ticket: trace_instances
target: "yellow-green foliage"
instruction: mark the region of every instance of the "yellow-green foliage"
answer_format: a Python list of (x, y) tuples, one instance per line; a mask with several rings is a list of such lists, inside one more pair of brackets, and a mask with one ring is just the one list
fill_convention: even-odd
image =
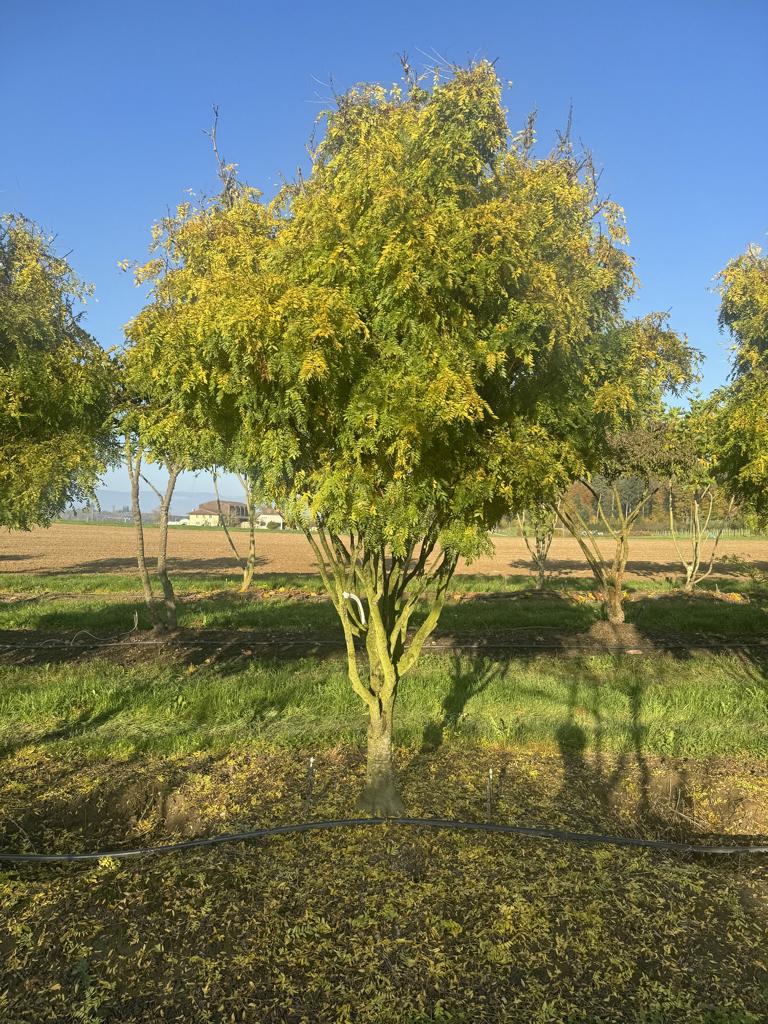
[(388, 542), (397, 553), (437, 521), (444, 544), (471, 556), (484, 543), (485, 531), (509, 505), (524, 504), (552, 489), (585, 458), (584, 430), (603, 429), (635, 401), (632, 393), (608, 386), (633, 351), (643, 374), (658, 354), (659, 325), (640, 331), (624, 329), (621, 308), (634, 283), (619, 207), (600, 199), (588, 165), (565, 144), (542, 160), (532, 156), (532, 128), (510, 135), (494, 68), (483, 62), (425, 88), (411, 77), (392, 89), (364, 84), (339, 97), (335, 108), (323, 115), (324, 137), (312, 153), (311, 174), (287, 185), (271, 204), (228, 174), (222, 194), (198, 209), (185, 204), (155, 229), (156, 256), (139, 273), (154, 285), (154, 299), (129, 326), (129, 337), (147, 372), (172, 395), (168, 415), (211, 429), (248, 464), (261, 466), (269, 491), (319, 517), (334, 531), (352, 528), (369, 542)]
[(33, 524), (49, 522), (70, 500), (88, 495), (109, 452), (109, 420), (113, 387), (111, 359), (82, 327), (75, 307), (90, 291), (77, 278), (66, 261), (53, 253), (51, 240), (26, 218), (11, 215), (0, 218), (0, 524), (13, 528), (28, 528)]
[(721, 298), (720, 323), (732, 333), (734, 340), (734, 371), (732, 383), (721, 395), (720, 422), (720, 467), (733, 494), (747, 506), (753, 508), (761, 519), (768, 517), (768, 257), (756, 246), (750, 246), (743, 254), (728, 264), (719, 276)]

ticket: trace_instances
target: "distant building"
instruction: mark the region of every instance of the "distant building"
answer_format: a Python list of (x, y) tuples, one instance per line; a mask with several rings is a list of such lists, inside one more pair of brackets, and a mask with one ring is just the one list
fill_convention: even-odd
[(215, 501), (203, 502), (195, 509), (190, 512), (187, 518), (189, 525), (198, 526), (221, 526), (223, 520), (228, 525), (241, 525), (244, 519), (247, 525), (248, 516), (247, 507), (244, 502), (221, 500), (220, 505)]
[[(285, 529), (285, 519), (281, 512), (276, 508), (269, 506), (261, 505), (255, 511), (255, 524), (257, 528), (266, 529)], [(248, 528), (249, 524), (247, 520), (239, 525), (243, 528)]]

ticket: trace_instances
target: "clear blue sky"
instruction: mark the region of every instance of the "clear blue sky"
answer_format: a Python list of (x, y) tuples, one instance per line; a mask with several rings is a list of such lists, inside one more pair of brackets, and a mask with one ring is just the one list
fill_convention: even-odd
[(220, 107), (219, 139), (226, 159), (238, 162), (245, 179), (268, 192), (306, 160), (304, 147), (332, 79), (337, 90), (361, 80), (393, 81), (398, 75), (397, 53), (405, 51), (417, 67), (439, 56), (457, 62), (481, 56), (496, 60), (500, 76), (515, 83), (505, 95), (512, 127), (521, 126), (529, 109), (538, 108), (541, 145), (546, 148), (574, 105), (574, 134), (593, 151), (605, 190), (625, 207), (641, 285), (635, 311), (671, 310), (672, 324), (706, 354), (704, 390), (723, 382), (727, 369), (727, 341), (717, 334), (716, 297), (709, 291), (714, 273), (751, 240), (764, 244), (768, 230), (768, 0), (499, 0), (495, 3), (439, 1), (378, 4), (297, 0), (293, 3), (164, 1), (125, 3), (4, 0), (2, 7), (0, 209), (22, 211), (54, 232), (80, 275), (95, 284), (97, 301), (88, 306), (88, 326), (105, 346), (121, 342), (122, 328), (142, 299), (116, 261), (144, 257), (151, 223), (189, 189), (213, 191), (215, 184), (208, 139), (212, 103)]

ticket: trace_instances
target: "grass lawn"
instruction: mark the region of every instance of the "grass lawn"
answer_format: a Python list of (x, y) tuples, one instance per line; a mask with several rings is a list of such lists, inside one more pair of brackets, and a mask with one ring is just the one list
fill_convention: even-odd
[[(765, 858), (693, 859), (638, 850), (584, 847), (489, 835), (421, 832), (384, 826), (290, 837), (150, 859), (57, 866), (6, 866), (0, 873), (0, 1020), (9, 1024), (56, 1022), (345, 1022), (413, 1024), (505, 1021), (664, 1024), (756, 1024), (768, 1018), (768, 864)], [(209, 657), (176, 649), (154, 657), (113, 654), (58, 662), (43, 650), (32, 664), (0, 664), (0, 848), (43, 852), (140, 845), (302, 819), (351, 816), (364, 774), (365, 718), (338, 655), (262, 660), (245, 651), (212, 650)], [(500, 660), (463, 654), (427, 655), (402, 686), (395, 717), (398, 770), (409, 814), (485, 820), (489, 767), (494, 771), (491, 816), (512, 823), (674, 838), (768, 834), (768, 666), (759, 652), (681, 652), (646, 657), (537, 655)], [(136, 601), (126, 578), (15, 578), (12, 601), (0, 605), (0, 629), (110, 632), (130, 628)], [(326, 631), (336, 628), (330, 605), (317, 599), (317, 580), (268, 580), (256, 597), (242, 598), (186, 579), (181, 623), (189, 627)], [(476, 600), (473, 582), (457, 590), (441, 624), (446, 631), (587, 630), (600, 616), (582, 588), (538, 599)], [(758, 595), (741, 602), (644, 593), (628, 604), (628, 618), (642, 631), (762, 636), (766, 609)], [(306, 799), (308, 757), (316, 758), (311, 800)]]
[[(462, 656), (424, 656), (414, 674), (403, 682), (397, 704), (396, 741), (407, 747), (433, 747), (449, 738), (452, 744), (500, 743), (558, 750), (564, 744), (594, 751), (631, 752), (641, 746), (647, 753), (691, 757), (746, 755), (768, 759), (768, 693), (762, 665), (733, 654), (701, 655), (686, 657), (533, 657), (506, 662)], [(71, 749), (92, 760), (225, 751), (234, 744), (267, 742), (270, 746), (310, 748), (365, 742), (362, 706), (347, 682), (344, 662), (338, 657), (260, 663), (247, 656), (218, 664), (169, 661), (126, 666), (107, 661), (0, 669), (0, 751), (42, 746), (64, 758)]]

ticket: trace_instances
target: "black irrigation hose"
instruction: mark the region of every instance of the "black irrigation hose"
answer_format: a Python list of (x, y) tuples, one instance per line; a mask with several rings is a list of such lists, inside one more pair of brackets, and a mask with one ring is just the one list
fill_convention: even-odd
[(684, 854), (717, 855), (768, 854), (768, 845), (744, 846), (709, 846), (669, 841), (573, 832), (554, 829), (507, 825), (489, 822), (473, 822), (450, 819), (395, 817), (391, 818), (353, 818), (294, 823), (152, 847), (71, 854), (27, 854), (0, 852), (0, 862), (17, 863), (57, 863), (99, 860), (105, 858), (119, 859), (172, 853), (228, 843), (249, 841), (279, 835), (331, 830), (338, 828), (370, 827), (387, 824), (437, 830), (472, 831), (495, 833), (592, 845), (609, 845), (621, 847), (637, 847)]
[[(0, 650), (39, 650), (133, 646), (232, 647), (266, 647), (279, 649), (325, 647), (343, 650), (344, 644), (341, 639), (289, 637), (262, 640), (242, 638), (215, 639), (211, 638), (171, 637), (160, 639), (146, 639), (126, 640), (102, 638), (87, 641), (52, 638), (36, 643), (0, 642)], [(766, 641), (707, 641), (695, 640), (690, 643), (670, 642), (661, 647), (605, 646), (588, 641), (572, 643), (515, 642), (482, 640), (471, 642), (437, 641), (425, 644), (424, 651), (433, 652), (464, 650), (521, 650), (583, 651), (598, 654), (641, 653), (669, 653), (678, 650), (721, 650), (768, 649)]]

